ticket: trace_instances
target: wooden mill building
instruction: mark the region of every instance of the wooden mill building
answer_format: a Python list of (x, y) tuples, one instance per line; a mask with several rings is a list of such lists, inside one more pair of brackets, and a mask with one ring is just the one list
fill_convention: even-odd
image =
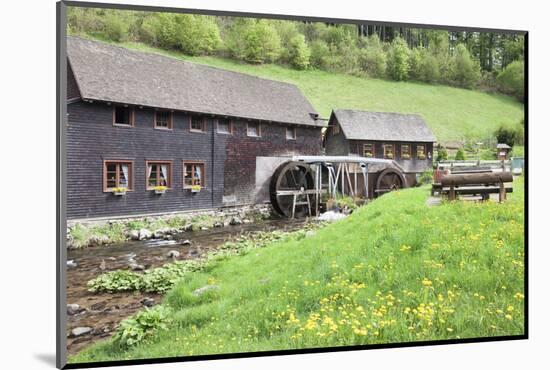
[[(352, 110), (333, 110), (330, 117), (325, 139), (326, 155), (357, 155), (369, 158), (380, 158), (393, 160), (400, 166), (409, 187), (415, 185), (419, 174), (433, 167), (433, 149), (436, 138), (421, 116), (416, 114), (406, 114)], [(378, 171), (378, 168), (373, 167), (372, 171)]]
[(72, 219), (165, 213), (199, 209), (207, 209), (255, 203), (256, 156), (321, 155), (321, 130), (323, 126), (312, 106), (296, 86), (193, 63), (155, 54), (133, 51), (119, 47), (70, 36), (67, 41), (68, 65), (68, 92), (67, 189), (68, 195), (67, 210), (68, 218)]

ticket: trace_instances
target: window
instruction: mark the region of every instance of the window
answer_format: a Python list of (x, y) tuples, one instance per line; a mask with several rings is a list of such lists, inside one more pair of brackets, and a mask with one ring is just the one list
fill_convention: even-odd
[(389, 159), (393, 159), (394, 157), (394, 146), (391, 144), (385, 144), (383, 145), (384, 151), (384, 158)]
[(147, 182), (146, 186), (148, 190), (152, 189), (159, 186), (163, 186), (171, 189), (172, 165), (171, 161), (146, 161), (147, 175)]
[(366, 157), (374, 157), (374, 145), (370, 143), (368, 144), (364, 144), (363, 147), (363, 156)]
[(188, 188), (194, 186), (198, 186), (205, 187), (205, 174), (204, 167), (205, 167), (204, 163), (198, 162), (184, 162), (183, 166), (184, 176), (184, 188)]
[(262, 136), (261, 135), (261, 132), (260, 123), (258, 122), (248, 122), (247, 125), (247, 136), (258, 137)]
[(206, 131), (205, 122), (204, 118), (200, 116), (196, 115), (192, 115), (190, 119), (190, 131), (197, 132), (204, 132)]
[(286, 130), (286, 139), (289, 140), (296, 140), (296, 128), (294, 127), (287, 127)]
[(115, 125), (126, 126), (133, 126), (134, 124), (134, 113), (132, 109), (128, 107), (122, 106), (115, 106), (113, 110), (113, 124)]
[(425, 151), (425, 146), (423, 145), (417, 145), (417, 158), (420, 159), (424, 159), (426, 158)]
[(133, 162), (129, 161), (104, 161), (104, 191), (109, 192), (116, 188), (124, 188), (128, 190), (132, 190), (133, 186), (132, 178), (133, 176)]
[(335, 135), (339, 134), (340, 130), (340, 128), (338, 124), (335, 124), (334, 128), (333, 126), (333, 134)]
[(410, 159), (411, 155), (410, 154), (410, 145), (406, 144), (402, 144), (401, 147), (401, 158), (404, 159)]
[(155, 115), (154, 127), (158, 129), (164, 129), (171, 130), (172, 128), (172, 112), (168, 111), (156, 110)]
[(231, 134), (232, 132), (232, 127), (231, 122), (229, 119), (225, 118), (219, 118), (217, 121), (217, 131), (218, 133), (227, 134)]

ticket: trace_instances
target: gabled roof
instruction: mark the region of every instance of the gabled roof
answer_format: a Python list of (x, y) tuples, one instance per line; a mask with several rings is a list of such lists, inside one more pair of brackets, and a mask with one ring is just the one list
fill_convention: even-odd
[(338, 121), (347, 139), (356, 140), (397, 141), (424, 142), (436, 142), (435, 137), (421, 116), (417, 114), (408, 114), (377, 112), (373, 112), (354, 110), (334, 110), (332, 114)]
[(67, 37), (67, 55), (83, 99), (90, 100), (105, 101), (178, 110), (295, 124), (321, 126), (311, 115), (316, 115), (314, 108), (295, 85), (260, 78), (249, 75), (193, 63), (165, 56), (149, 53), (134, 51), (100, 42), (74, 37)]
[(511, 149), (511, 147), (505, 143), (498, 143), (496, 146), (497, 149)]

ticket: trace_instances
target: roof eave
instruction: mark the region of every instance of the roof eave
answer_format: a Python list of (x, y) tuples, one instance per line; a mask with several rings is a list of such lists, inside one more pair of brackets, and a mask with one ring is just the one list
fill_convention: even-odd
[(98, 102), (108, 104), (125, 105), (143, 108), (147, 108), (167, 110), (195, 114), (211, 115), (213, 116), (235, 118), (233, 119), (252, 120), (259, 121), (265, 123), (274, 123), (292, 125), (296, 125), (322, 128), (326, 126), (324, 125), (316, 124), (312, 118), (313, 123), (270, 120), (263, 118), (253, 117), (237, 116), (225, 113), (215, 112), (201, 111), (163, 106), (158, 106), (146, 104), (141, 104), (133, 102), (129, 102), (109, 100), (102, 98), (96, 98), (89, 96), (79, 98), (79, 100), (90, 102)]

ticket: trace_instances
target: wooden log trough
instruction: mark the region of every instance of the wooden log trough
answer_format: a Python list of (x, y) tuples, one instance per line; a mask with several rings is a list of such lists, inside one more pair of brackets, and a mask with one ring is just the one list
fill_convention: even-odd
[(483, 200), (489, 199), (489, 194), (494, 193), (499, 193), (499, 202), (506, 200), (506, 194), (513, 191), (512, 187), (506, 187), (504, 183), (509, 183), (513, 181), (513, 177), (511, 172), (480, 172), (476, 173), (470, 173), (450, 174), (441, 178), (442, 194), (448, 194), (448, 200), (455, 200), (457, 194), (477, 195), (481, 195)]

